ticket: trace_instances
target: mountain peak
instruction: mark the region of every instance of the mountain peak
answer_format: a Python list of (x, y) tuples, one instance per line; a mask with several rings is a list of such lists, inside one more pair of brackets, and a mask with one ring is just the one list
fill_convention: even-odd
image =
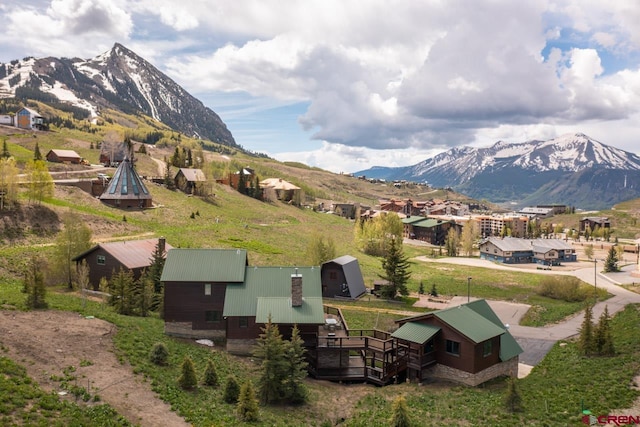
[(41, 98), (55, 97), (62, 101), (87, 110), (94, 116), (103, 107), (118, 109), (127, 113), (143, 113), (186, 135), (207, 139), (225, 145), (238, 147), (231, 133), (217, 114), (191, 95), (174, 81), (144, 59), (121, 44), (116, 42), (111, 49), (89, 60), (48, 58), (39, 60), (23, 60), (14, 65), (8, 64), (2, 68), (0, 76), (0, 98), (14, 96), (21, 86), (30, 87), (29, 92), (38, 91), (47, 94)]
[(604, 144), (581, 133), (574, 133), (543, 141), (530, 141), (519, 143), (496, 142), (491, 147), (479, 148), (457, 147), (414, 165), (402, 168), (381, 168), (374, 170), (356, 172), (370, 177), (391, 180), (402, 179), (417, 182), (427, 182), (434, 187), (449, 187), (475, 198), (486, 199), (496, 202), (528, 199), (535, 194), (538, 202), (574, 204), (581, 203), (583, 208), (600, 208), (602, 203), (619, 201), (640, 196), (640, 187), (636, 183), (640, 181), (640, 156)]

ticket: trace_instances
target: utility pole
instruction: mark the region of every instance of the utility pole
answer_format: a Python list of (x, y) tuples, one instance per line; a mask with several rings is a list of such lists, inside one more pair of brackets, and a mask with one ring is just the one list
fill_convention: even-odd
[(470, 277), (467, 278), (468, 284), (468, 302), (470, 302), (470, 283), (472, 278)]

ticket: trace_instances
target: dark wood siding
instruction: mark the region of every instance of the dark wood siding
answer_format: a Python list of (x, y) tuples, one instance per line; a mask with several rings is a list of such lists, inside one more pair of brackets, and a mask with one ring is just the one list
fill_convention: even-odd
[[(348, 286), (346, 294), (342, 292), (342, 285), (347, 283), (342, 266), (334, 263), (328, 263), (323, 266), (321, 275), (322, 291), (323, 298), (324, 297), (332, 298), (336, 296), (342, 296), (349, 297)], [(332, 279), (332, 274), (336, 277)]]
[[(82, 260), (86, 260), (87, 265), (89, 268), (89, 281), (95, 291), (99, 290), (99, 283), (104, 276), (107, 280), (111, 280), (112, 275), (122, 269), (126, 269), (126, 267), (119, 261), (103, 249), (100, 247), (91, 252), (81, 259), (75, 262), (79, 264)], [(141, 268), (131, 270), (136, 280), (140, 277), (143, 269)], [(98, 257), (100, 256), (104, 257), (104, 264), (98, 264)]]
[(265, 326), (262, 324), (257, 324), (255, 321), (255, 317), (247, 317), (248, 321), (247, 327), (240, 327), (240, 317), (229, 317), (226, 319), (227, 323), (227, 331), (226, 335), (228, 339), (253, 339), (258, 338), (262, 332), (261, 328)]
[[(164, 287), (165, 309), (165, 322), (191, 322), (193, 330), (226, 330), (226, 322), (222, 315), (226, 291), (226, 283), (211, 283), (211, 295), (205, 295), (205, 283), (193, 282), (166, 282)], [(207, 311), (214, 311), (219, 312), (220, 320), (216, 322), (206, 322)], [(167, 305), (167, 301), (172, 302)]]

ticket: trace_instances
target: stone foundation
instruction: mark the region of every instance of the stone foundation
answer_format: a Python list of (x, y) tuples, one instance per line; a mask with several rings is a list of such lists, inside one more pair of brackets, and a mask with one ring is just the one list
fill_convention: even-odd
[(423, 372), (422, 379), (437, 379), (451, 381), (474, 387), (499, 376), (504, 376), (517, 377), (518, 373), (518, 356), (507, 361), (499, 363), (475, 374), (464, 371), (440, 364), (437, 364)]
[(166, 335), (168, 335), (180, 338), (201, 339), (211, 339), (215, 341), (225, 340), (225, 330), (193, 330), (191, 322), (165, 322), (165, 326), (164, 331)]

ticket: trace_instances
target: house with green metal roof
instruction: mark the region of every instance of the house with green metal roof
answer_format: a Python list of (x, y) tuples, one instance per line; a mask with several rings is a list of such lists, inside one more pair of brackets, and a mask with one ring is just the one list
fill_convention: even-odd
[(324, 324), (324, 316), (319, 267), (249, 267), (247, 259), (247, 251), (238, 249), (173, 249), (168, 252), (161, 278), (165, 293), (164, 306), (165, 334), (182, 337), (214, 339), (225, 342), (227, 351), (235, 353), (250, 353), (252, 347), (267, 322), (277, 323), (283, 337), (288, 338), (294, 325), (298, 326), (302, 337), (308, 334), (317, 335), (318, 327)]
[(317, 335), (318, 327), (325, 322), (321, 290), (320, 271), (319, 267), (247, 267), (243, 284), (228, 287), (225, 300), (223, 315), (227, 326), (226, 347), (229, 352), (242, 354), (250, 353), (251, 349), (265, 324), (270, 321), (279, 326), (279, 330), (285, 339), (290, 338), (293, 327), (296, 324), (302, 337)]
[(245, 278), (245, 269), (248, 263), (246, 250), (238, 249), (170, 249), (167, 254), (161, 278), (164, 285), (164, 309), (165, 333), (175, 336), (189, 338), (225, 339), (227, 326), (223, 316), (226, 294), (231, 287), (243, 285)]
[(452, 220), (446, 220), (422, 217), (423, 216), (411, 216), (402, 220), (403, 224), (403, 236), (406, 238), (419, 240), (436, 245), (444, 245), (449, 229), (456, 228), (459, 232), (462, 227)]
[(413, 317), (397, 320), (400, 326), (391, 336), (408, 347), (407, 376), (410, 380), (444, 379), (474, 386), (499, 376), (517, 376), (518, 368), (518, 357), (522, 349), (485, 300), (477, 300), (466, 304)]

